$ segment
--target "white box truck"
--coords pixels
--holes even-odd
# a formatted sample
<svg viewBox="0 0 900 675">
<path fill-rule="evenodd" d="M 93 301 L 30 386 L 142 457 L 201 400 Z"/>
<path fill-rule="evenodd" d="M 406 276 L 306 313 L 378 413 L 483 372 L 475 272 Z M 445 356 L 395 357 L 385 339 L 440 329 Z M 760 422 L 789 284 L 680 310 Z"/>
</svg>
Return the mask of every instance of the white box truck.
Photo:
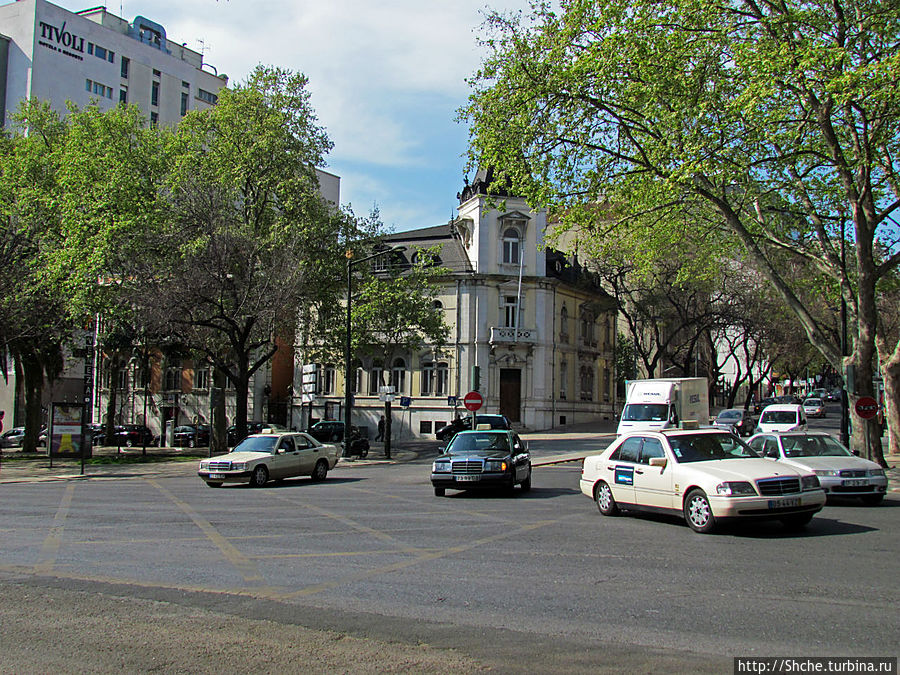
<svg viewBox="0 0 900 675">
<path fill-rule="evenodd" d="M 631 431 L 663 429 L 682 426 L 686 421 L 701 426 L 708 426 L 710 421 L 707 378 L 665 378 L 627 381 L 625 405 L 618 425 L 617 434 L 621 434 Z"/>
</svg>

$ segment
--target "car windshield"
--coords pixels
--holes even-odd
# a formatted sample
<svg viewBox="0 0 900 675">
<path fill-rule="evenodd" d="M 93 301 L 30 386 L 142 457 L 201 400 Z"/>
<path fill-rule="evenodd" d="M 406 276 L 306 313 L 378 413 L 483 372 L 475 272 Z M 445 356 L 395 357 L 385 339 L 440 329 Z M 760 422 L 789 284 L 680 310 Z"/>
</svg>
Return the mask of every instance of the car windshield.
<svg viewBox="0 0 900 675">
<path fill-rule="evenodd" d="M 668 413 L 668 404 L 649 404 L 629 404 L 625 406 L 622 416 L 622 420 L 627 421 L 666 421 Z"/>
<path fill-rule="evenodd" d="M 724 434 L 685 434 L 669 437 L 669 443 L 676 458 L 679 463 L 685 463 L 726 459 L 757 457 L 759 456 L 748 446 L 732 435 Z"/>
<path fill-rule="evenodd" d="M 484 433 L 463 433 L 456 435 L 447 450 L 448 454 L 455 453 L 469 453 L 505 451 L 509 452 L 509 440 L 507 434 L 503 433 L 494 433 L 486 432 Z"/>
<path fill-rule="evenodd" d="M 821 406 L 823 402 L 819 399 L 813 398 L 812 398 L 805 400 L 804 405 L 809 406 Z"/>
<path fill-rule="evenodd" d="M 232 452 L 257 452 L 272 453 L 278 440 L 278 436 L 252 436 L 246 438 L 237 445 Z"/>
<path fill-rule="evenodd" d="M 852 456 L 850 452 L 829 436 L 786 436 L 782 437 L 782 444 L 785 456 L 789 458 L 802 457 L 835 456 Z"/>
<path fill-rule="evenodd" d="M 759 423 L 780 424 L 795 424 L 797 421 L 797 417 L 796 412 L 791 410 L 777 411 L 765 410 Z"/>
<path fill-rule="evenodd" d="M 723 420 L 740 419 L 742 415 L 741 411 L 737 410 L 727 410 L 722 412 L 718 415 L 718 419 Z"/>
</svg>

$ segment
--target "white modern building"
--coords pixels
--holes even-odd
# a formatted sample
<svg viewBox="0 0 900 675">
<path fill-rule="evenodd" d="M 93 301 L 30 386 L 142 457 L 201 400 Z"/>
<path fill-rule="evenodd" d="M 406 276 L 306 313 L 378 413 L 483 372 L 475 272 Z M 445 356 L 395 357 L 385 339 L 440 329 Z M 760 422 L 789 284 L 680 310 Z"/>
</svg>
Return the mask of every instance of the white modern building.
<svg viewBox="0 0 900 675">
<path fill-rule="evenodd" d="M 67 100 L 83 107 L 94 101 L 103 111 L 123 102 L 137 105 L 153 124 L 173 125 L 190 110 L 201 109 L 216 103 L 218 90 L 227 84 L 227 76 L 218 74 L 214 66 L 204 62 L 201 54 L 169 38 L 164 27 L 147 17 L 137 16 L 130 22 L 109 12 L 104 6 L 73 13 L 44 0 L 17 0 L 0 6 L 0 125 L 5 125 L 21 101 L 33 98 L 49 101 L 57 111 L 65 112 Z"/>
</svg>

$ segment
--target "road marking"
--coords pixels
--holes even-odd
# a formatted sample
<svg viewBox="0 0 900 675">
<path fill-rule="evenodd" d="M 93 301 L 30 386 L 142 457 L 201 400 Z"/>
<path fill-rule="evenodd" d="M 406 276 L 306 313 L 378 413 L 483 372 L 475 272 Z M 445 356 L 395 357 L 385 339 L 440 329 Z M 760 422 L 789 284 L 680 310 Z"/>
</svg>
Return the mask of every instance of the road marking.
<svg viewBox="0 0 900 675">
<path fill-rule="evenodd" d="M 255 584 L 265 581 L 264 580 L 255 563 L 236 548 L 208 521 L 201 516 L 188 504 L 177 497 L 154 479 L 146 480 L 161 492 L 177 506 L 183 513 L 189 517 L 204 534 L 220 551 L 223 555 L 241 574 L 246 583 Z"/>
<path fill-rule="evenodd" d="M 35 574 L 47 574 L 52 572 L 62 542 L 62 534 L 74 494 L 75 484 L 71 484 L 66 487 L 49 532 L 42 545 L 38 561 L 34 568 Z"/>
<path fill-rule="evenodd" d="M 399 562 L 373 569 L 361 571 L 338 580 L 312 585 L 294 592 L 285 593 L 281 598 L 288 599 L 311 596 L 336 587 L 368 578 L 401 570 L 412 566 L 476 548 L 480 546 L 512 537 L 527 532 L 558 523 L 560 520 L 548 520 L 526 525 L 516 530 L 510 531 L 440 550 L 421 554 L 409 560 Z"/>
</svg>

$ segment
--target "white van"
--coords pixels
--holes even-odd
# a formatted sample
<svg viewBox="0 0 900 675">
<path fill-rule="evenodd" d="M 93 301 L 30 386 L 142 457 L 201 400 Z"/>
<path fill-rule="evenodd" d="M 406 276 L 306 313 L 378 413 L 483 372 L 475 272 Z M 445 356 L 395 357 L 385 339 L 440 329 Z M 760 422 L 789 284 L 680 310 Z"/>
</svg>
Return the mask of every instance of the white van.
<svg viewBox="0 0 900 675">
<path fill-rule="evenodd" d="M 807 431 L 807 420 L 802 404 L 772 404 L 762 410 L 755 433 L 766 433 L 796 431 Z"/>
</svg>

